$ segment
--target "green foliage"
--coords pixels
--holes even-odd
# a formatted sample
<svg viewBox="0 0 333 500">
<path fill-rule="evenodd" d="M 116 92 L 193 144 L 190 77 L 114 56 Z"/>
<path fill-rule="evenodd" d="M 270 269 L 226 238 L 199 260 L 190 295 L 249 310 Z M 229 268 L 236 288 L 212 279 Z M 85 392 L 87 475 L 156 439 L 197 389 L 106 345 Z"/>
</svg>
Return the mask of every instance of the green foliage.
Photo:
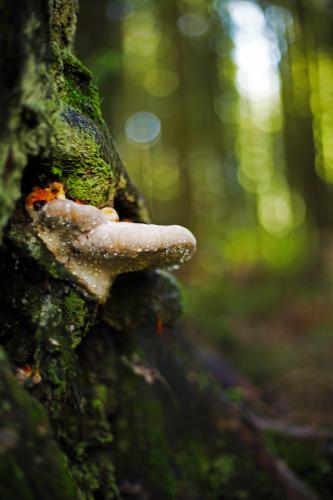
<svg viewBox="0 0 333 500">
<path fill-rule="evenodd" d="M 284 437 L 273 432 L 267 432 L 265 438 L 266 443 L 271 452 L 280 457 L 289 465 L 296 474 L 300 477 L 314 490 L 320 492 L 320 498 L 329 500 L 331 497 L 331 492 L 332 472 L 333 466 L 331 457 L 324 451 L 320 442 L 304 442 L 300 440 Z"/>
<path fill-rule="evenodd" d="M 219 497 L 219 493 L 229 488 L 230 481 L 235 474 L 235 461 L 232 456 L 224 455 L 219 456 L 215 454 L 210 455 L 204 444 L 197 441 L 191 441 L 187 443 L 183 443 L 181 448 L 176 452 L 175 457 L 177 464 L 181 469 L 186 483 L 186 491 L 191 492 L 194 496 L 197 492 L 199 487 L 205 494 L 206 500 L 215 500 Z"/>
</svg>

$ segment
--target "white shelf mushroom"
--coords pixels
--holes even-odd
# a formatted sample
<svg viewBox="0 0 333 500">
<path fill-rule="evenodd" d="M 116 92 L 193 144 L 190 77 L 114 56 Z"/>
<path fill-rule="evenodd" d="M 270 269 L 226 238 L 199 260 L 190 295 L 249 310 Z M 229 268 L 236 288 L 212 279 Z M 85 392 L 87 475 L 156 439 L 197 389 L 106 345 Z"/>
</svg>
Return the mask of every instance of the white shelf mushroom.
<svg viewBox="0 0 333 500">
<path fill-rule="evenodd" d="M 190 259 L 196 247 L 196 240 L 190 231 L 179 225 L 164 226 L 126 222 L 117 222 L 118 218 L 117 212 L 113 209 L 108 207 L 101 210 L 93 206 L 80 204 L 66 199 L 56 199 L 46 203 L 43 207 L 36 211 L 33 205 L 27 209 L 32 218 L 35 229 L 38 235 L 59 262 L 63 264 L 74 276 L 76 281 L 91 295 L 102 303 L 106 300 L 111 283 L 117 275 L 128 272 L 140 270 L 150 267 L 162 267 L 178 265 Z"/>
</svg>

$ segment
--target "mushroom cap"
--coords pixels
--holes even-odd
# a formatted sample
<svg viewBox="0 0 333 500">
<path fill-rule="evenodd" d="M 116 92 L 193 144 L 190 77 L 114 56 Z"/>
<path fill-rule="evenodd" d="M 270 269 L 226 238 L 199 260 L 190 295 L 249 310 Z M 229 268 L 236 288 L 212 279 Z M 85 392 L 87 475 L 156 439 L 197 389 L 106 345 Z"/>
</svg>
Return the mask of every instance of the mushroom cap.
<svg viewBox="0 0 333 500">
<path fill-rule="evenodd" d="M 150 267 L 161 267 L 177 265 L 189 260 L 196 247 L 196 240 L 190 231 L 183 227 L 175 225 L 167 226 L 126 222 L 114 222 L 114 213 L 110 219 L 110 212 L 104 209 L 100 210 L 93 206 L 79 204 L 69 200 L 57 199 L 46 203 L 42 209 L 32 214 L 35 226 L 39 236 L 54 255 L 73 274 L 75 278 L 87 291 L 101 302 L 105 302 L 112 280 L 119 274 L 140 270 Z"/>
<path fill-rule="evenodd" d="M 89 233 L 88 237 L 80 235 L 73 246 L 83 254 L 92 256 L 93 258 L 110 260 L 120 256 L 127 257 L 134 259 L 140 254 L 152 254 L 165 251 L 166 255 L 171 254 L 178 260 L 185 255 L 189 257 L 195 248 L 196 244 L 195 238 L 190 231 L 183 227 L 178 225 L 162 226 L 160 225 L 109 221 L 93 228 Z"/>
<path fill-rule="evenodd" d="M 90 205 L 79 204 L 69 200 L 56 199 L 46 204 L 39 213 L 39 218 L 42 223 L 53 229 L 67 229 L 72 231 L 87 232 L 99 225 L 107 222 L 107 217 L 103 215 L 102 211 L 95 207 Z"/>
</svg>

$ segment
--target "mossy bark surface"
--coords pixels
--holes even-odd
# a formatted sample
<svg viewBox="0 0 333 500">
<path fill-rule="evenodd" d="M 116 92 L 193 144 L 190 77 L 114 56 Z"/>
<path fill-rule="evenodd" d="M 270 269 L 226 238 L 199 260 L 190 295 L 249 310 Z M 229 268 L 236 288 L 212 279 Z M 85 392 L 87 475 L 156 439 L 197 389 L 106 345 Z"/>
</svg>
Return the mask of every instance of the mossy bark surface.
<svg viewBox="0 0 333 500">
<path fill-rule="evenodd" d="M 223 406 L 219 389 L 195 360 L 195 356 L 181 337 L 172 331 L 180 310 L 178 284 L 166 273 L 156 270 L 120 276 L 113 286 L 107 304 L 102 308 L 81 289 L 65 268 L 57 262 L 35 233 L 23 202 L 34 186 L 44 186 L 53 181 L 64 183 L 68 198 L 100 207 L 114 206 L 122 218 L 144 222 L 149 219 L 142 197 L 130 181 L 101 115 L 98 93 L 91 74 L 71 52 L 78 6 L 74 0 L 32 0 L 28 2 L 1 2 L 0 37 L 4 51 L 0 63 L 0 101 L 2 111 L 0 121 L 0 224 L 1 236 L 0 259 L 1 286 L 0 295 L 0 341 L 4 349 L 0 353 L 0 497 L 6 499 L 29 499 L 196 498 L 250 498 L 255 490 L 258 498 L 281 498 L 281 492 L 272 488 L 268 474 L 257 470 L 256 457 L 241 441 L 236 430 L 226 432 L 220 422 L 231 417 Z"/>
</svg>

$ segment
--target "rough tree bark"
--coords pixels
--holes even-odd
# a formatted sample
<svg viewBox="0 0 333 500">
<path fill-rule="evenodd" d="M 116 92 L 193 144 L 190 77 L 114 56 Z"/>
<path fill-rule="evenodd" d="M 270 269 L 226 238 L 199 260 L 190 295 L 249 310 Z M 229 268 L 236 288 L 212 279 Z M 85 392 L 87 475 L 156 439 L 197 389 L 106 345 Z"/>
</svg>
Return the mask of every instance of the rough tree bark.
<svg viewBox="0 0 333 500">
<path fill-rule="evenodd" d="M 188 344 L 172 328 L 180 312 L 180 300 L 177 285 L 170 274 L 156 270 L 124 275 L 115 280 L 107 304 L 103 308 L 87 296 L 61 264 L 57 262 L 32 230 L 29 218 L 24 208 L 24 199 L 34 186 L 57 180 L 64 184 L 70 197 L 100 207 L 113 204 L 124 219 L 147 222 L 148 215 L 142 198 L 128 178 L 101 116 L 98 93 L 90 73 L 71 53 L 78 5 L 74 0 L 31 0 L 27 2 L 2 0 L 1 5 L 0 114 L 0 204 L 1 245 L 0 250 L 0 343 L 0 499 L 38 499 L 185 498 L 281 498 L 279 487 L 272 488 L 270 474 L 257 468 L 258 443 L 251 430 L 239 427 L 218 386 L 198 364 Z M 259 459 L 268 463 L 270 459 L 261 453 Z"/>
</svg>

